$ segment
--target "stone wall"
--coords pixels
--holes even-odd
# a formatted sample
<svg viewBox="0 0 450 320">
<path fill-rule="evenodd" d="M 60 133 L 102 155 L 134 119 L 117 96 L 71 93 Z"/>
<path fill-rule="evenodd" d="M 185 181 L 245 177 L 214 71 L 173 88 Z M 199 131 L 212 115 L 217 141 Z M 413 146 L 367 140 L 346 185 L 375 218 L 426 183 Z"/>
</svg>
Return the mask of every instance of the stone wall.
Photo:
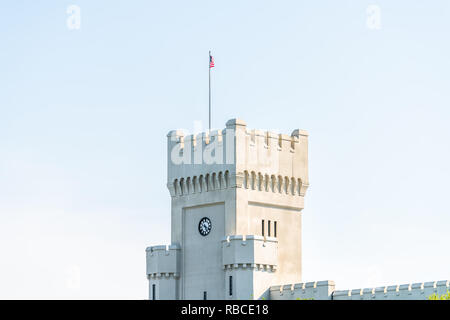
<svg viewBox="0 0 450 320">
<path fill-rule="evenodd" d="M 450 280 L 439 281 L 419 283 L 395 285 L 371 288 L 367 288 L 344 290 L 335 290 L 335 283 L 332 281 L 322 281 L 293 284 L 274 286 L 270 287 L 270 300 L 302 300 L 306 299 L 323 300 L 425 300 L 433 294 L 441 295 L 447 293 L 447 290 L 450 290 Z"/>
</svg>

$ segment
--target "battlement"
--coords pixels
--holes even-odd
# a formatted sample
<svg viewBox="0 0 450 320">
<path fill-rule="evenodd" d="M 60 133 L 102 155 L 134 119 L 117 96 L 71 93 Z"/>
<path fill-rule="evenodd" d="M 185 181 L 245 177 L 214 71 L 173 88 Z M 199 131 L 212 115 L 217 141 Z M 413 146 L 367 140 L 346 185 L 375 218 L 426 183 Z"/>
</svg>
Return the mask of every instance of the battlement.
<svg viewBox="0 0 450 320">
<path fill-rule="evenodd" d="M 439 295 L 445 294 L 450 288 L 450 280 L 439 281 L 418 283 L 395 285 L 378 287 L 335 291 L 333 295 L 333 300 L 425 300 L 431 295 L 435 293 Z"/>
<path fill-rule="evenodd" d="M 168 182 L 190 176 L 197 176 L 204 175 L 209 172 L 229 171 L 233 170 L 235 161 L 234 155 L 235 151 L 234 145 L 235 131 L 228 129 L 218 130 L 196 134 L 186 135 L 183 131 L 179 130 L 170 131 L 167 136 L 168 138 Z"/>
<path fill-rule="evenodd" d="M 332 281 L 320 281 L 292 284 L 272 286 L 270 289 L 270 299 L 277 300 L 316 299 L 314 300 L 424 300 L 433 294 L 441 295 L 447 293 L 447 290 L 450 290 L 450 280 L 418 283 L 367 288 L 344 290 L 339 290 L 335 291 L 335 283 Z"/>
<path fill-rule="evenodd" d="M 271 286 L 270 289 L 270 300 L 302 300 L 306 299 L 325 300 L 330 300 L 335 288 L 335 284 L 334 281 L 327 280 L 325 281 L 320 281 L 291 284 Z"/>
<path fill-rule="evenodd" d="M 277 266 L 277 252 L 278 242 L 276 238 L 253 235 L 234 235 L 226 237 L 222 241 L 222 254 L 224 269 L 249 268 L 260 270 L 266 270 L 275 271 Z"/>
<path fill-rule="evenodd" d="M 159 277 L 179 277 L 179 272 L 178 263 L 179 263 L 181 248 L 177 245 L 160 245 L 158 246 L 153 246 L 146 248 L 147 272 L 147 276 L 152 278 Z"/>
<path fill-rule="evenodd" d="M 280 192 L 284 187 L 286 192 L 304 195 L 309 184 L 308 179 L 308 132 L 296 128 L 290 135 L 254 129 L 248 129 L 244 120 L 233 119 L 226 122 L 226 129 L 187 135 L 182 130 L 173 130 L 168 133 L 168 177 L 167 184 L 172 195 L 176 195 L 177 191 L 173 188 L 174 184 L 185 182 L 190 178 L 190 183 L 194 183 L 193 178 L 210 176 L 228 173 L 228 181 L 225 185 L 238 187 L 243 184 L 252 183 L 252 173 L 257 174 L 258 183 L 263 183 L 266 190 L 278 188 Z M 179 185 L 180 191 L 183 186 Z"/>
</svg>

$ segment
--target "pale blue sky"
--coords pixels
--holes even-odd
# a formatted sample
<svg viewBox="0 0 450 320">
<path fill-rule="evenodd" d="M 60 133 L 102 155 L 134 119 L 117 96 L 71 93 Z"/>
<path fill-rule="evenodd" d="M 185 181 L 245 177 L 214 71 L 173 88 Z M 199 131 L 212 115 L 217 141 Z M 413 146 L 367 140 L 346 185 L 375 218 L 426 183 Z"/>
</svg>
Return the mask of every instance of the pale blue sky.
<svg viewBox="0 0 450 320">
<path fill-rule="evenodd" d="M 166 133 L 175 127 L 192 130 L 195 120 L 207 122 L 208 50 L 212 49 L 216 64 L 213 73 L 213 127 L 222 128 L 228 119 L 238 117 L 247 121 L 249 128 L 276 129 L 287 134 L 297 127 L 310 132 L 310 185 L 303 214 L 304 281 L 332 279 L 340 289 L 390 284 L 450 279 L 448 184 L 450 180 L 450 109 L 450 5 L 449 1 L 176 1 L 15 1 L 0 2 L 0 298 L 148 298 L 145 274 L 145 246 L 170 242 L 170 198 L 166 186 Z M 69 30 L 66 24 L 68 5 L 81 7 L 81 30 Z M 381 30 L 366 27 L 368 5 L 378 5 L 381 10 Z"/>
</svg>

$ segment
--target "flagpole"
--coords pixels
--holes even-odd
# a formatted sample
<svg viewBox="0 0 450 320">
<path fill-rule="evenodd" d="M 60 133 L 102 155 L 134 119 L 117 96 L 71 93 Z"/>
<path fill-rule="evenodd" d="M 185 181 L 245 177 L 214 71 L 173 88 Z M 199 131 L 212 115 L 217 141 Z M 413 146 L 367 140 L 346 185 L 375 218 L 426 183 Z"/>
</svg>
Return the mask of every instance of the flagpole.
<svg viewBox="0 0 450 320">
<path fill-rule="evenodd" d="M 211 51 L 209 51 L 209 65 L 208 63 L 209 69 L 209 131 L 211 131 L 211 63 L 210 65 L 211 57 Z"/>
</svg>

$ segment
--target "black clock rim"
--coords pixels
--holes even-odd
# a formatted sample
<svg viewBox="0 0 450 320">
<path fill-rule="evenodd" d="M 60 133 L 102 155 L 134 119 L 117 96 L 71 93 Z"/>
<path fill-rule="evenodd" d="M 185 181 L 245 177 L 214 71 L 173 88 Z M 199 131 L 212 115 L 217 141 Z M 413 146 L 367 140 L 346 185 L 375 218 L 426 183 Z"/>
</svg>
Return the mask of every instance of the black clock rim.
<svg viewBox="0 0 450 320">
<path fill-rule="evenodd" d="M 198 229 L 199 233 L 203 236 L 206 236 L 211 232 L 212 228 L 212 224 L 211 220 L 207 217 L 202 217 L 204 218 L 201 218 L 198 225 Z M 209 229 L 207 233 L 205 234 L 203 234 L 200 228 L 202 221 L 205 221 L 203 220 L 209 221 L 210 228 Z"/>
</svg>

